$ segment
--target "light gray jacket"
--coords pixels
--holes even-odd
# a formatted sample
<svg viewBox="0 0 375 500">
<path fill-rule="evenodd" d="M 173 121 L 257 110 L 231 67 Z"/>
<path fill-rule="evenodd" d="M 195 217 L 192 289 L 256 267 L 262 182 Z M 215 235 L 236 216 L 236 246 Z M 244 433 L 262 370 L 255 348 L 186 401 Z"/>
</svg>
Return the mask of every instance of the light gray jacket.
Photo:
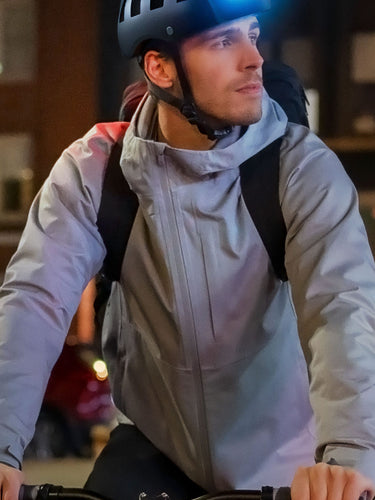
<svg viewBox="0 0 375 500">
<path fill-rule="evenodd" d="M 283 111 L 265 95 L 262 119 L 234 141 L 209 151 L 177 150 L 149 139 L 154 112 L 152 99 L 147 98 L 125 135 L 121 164 L 124 172 L 141 203 L 124 258 L 121 282 L 114 284 L 105 320 L 103 340 L 116 406 L 194 480 L 209 490 L 289 484 L 297 465 L 313 463 L 314 449 L 318 460 L 334 458 L 341 464 L 355 466 L 375 480 L 375 270 L 362 221 L 359 217 L 356 192 L 336 157 L 317 137 L 301 126 L 287 125 Z M 33 204 L 18 251 L 9 266 L 1 293 L 0 338 L 0 460 L 17 466 L 22 460 L 23 449 L 31 437 L 46 383 L 85 285 L 100 268 L 106 251 L 96 226 L 104 169 L 111 145 L 120 137 L 122 124 L 101 124 L 65 150 Z M 280 200 L 287 228 L 286 265 L 290 283 L 282 283 L 274 277 L 267 253 L 241 198 L 238 165 L 284 133 L 280 172 Z M 315 416 L 314 424 L 308 393 L 308 379 L 303 350 L 311 349 L 311 401 Z"/>
</svg>

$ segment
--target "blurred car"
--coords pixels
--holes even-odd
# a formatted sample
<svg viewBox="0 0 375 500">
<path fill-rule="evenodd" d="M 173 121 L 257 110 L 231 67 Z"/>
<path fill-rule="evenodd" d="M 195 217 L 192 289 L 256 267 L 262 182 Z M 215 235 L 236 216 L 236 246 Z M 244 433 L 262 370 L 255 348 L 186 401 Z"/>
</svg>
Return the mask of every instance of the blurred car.
<svg viewBox="0 0 375 500">
<path fill-rule="evenodd" d="M 91 430 L 93 426 L 99 424 L 110 425 L 114 415 L 114 408 L 111 396 L 105 363 L 95 355 L 94 350 L 90 347 L 82 345 L 72 345 L 66 344 L 52 372 L 46 391 L 39 417 L 37 421 L 34 436 L 25 452 L 25 458 L 43 458 L 62 457 L 70 455 L 77 456 L 91 456 L 92 452 L 91 439 Z"/>
</svg>

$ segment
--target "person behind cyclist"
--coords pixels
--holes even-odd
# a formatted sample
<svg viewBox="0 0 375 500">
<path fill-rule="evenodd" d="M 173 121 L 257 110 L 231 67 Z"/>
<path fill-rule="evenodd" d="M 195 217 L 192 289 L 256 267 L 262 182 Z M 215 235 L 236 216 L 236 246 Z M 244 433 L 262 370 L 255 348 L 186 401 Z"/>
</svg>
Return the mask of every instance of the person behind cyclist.
<svg viewBox="0 0 375 500">
<path fill-rule="evenodd" d="M 259 26 L 256 14 L 268 7 L 268 1 L 183 0 L 148 3 L 128 0 L 120 5 L 119 38 L 124 54 L 140 58 L 150 88 L 125 132 L 121 161 L 123 172 L 139 200 L 139 208 L 127 248 L 120 281 L 114 283 L 103 328 L 103 346 L 119 421 L 85 486 L 118 499 L 145 491 L 157 494 L 165 490 L 177 499 L 223 489 L 292 484 L 293 500 L 354 500 L 364 491 L 375 495 L 375 372 L 374 368 L 375 292 L 374 262 L 358 210 L 357 194 L 336 156 L 306 127 L 288 123 L 284 112 L 262 89 L 262 58 L 257 49 Z M 20 245 L 7 270 L 1 293 L 0 338 L 0 480 L 3 499 L 14 500 L 23 474 L 19 471 L 24 447 L 30 439 L 51 368 L 61 350 L 68 327 L 86 283 L 101 269 L 106 251 L 96 225 L 104 168 L 113 143 L 123 139 L 125 123 L 99 124 L 63 152 L 33 203 Z M 285 260 L 289 283 L 278 280 L 241 196 L 238 165 L 281 136 L 280 199 L 287 230 Z M 310 366 L 310 390 L 303 349 Z"/>
</svg>

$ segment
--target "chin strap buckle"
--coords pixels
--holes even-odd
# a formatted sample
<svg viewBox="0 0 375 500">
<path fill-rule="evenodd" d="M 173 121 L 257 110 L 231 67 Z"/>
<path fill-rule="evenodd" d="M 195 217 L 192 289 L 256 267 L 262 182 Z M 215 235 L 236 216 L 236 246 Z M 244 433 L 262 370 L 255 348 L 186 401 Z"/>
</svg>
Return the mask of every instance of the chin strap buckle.
<svg viewBox="0 0 375 500">
<path fill-rule="evenodd" d="M 201 133 L 205 135 L 211 140 L 217 140 L 222 138 L 228 135 L 232 132 L 233 128 L 232 126 L 227 126 L 219 129 L 215 129 L 209 125 L 199 113 L 196 107 L 195 103 L 189 102 L 188 103 L 184 102 L 180 108 L 180 111 L 183 115 L 188 120 L 191 125 L 196 125 Z"/>
</svg>

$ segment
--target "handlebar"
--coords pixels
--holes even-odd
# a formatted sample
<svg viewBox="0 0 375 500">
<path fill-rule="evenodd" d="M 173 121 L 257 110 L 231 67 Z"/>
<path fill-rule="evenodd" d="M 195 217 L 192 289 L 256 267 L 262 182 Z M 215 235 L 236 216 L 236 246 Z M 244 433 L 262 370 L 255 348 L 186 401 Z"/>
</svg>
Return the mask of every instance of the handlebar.
<svg viewBox="0 0 375 500">
<path fill-rule="evenodd" d="M 80 488 L 69 488 L 57 485 L 54 485 L 46 483 L 41 485 L 22 485 L 19 492 L 19 500 L 96 500 L 109 500 L 109 499 L 95 492 L 96 493 Z"/>
<path fill-rule="evenodd" d="M 41 485 L 22 485 L 19 494 L 19 500 L 110 500 L 104 496 L 92 491 L 80 488 L 69 488 L 46 483 Z M 275 488 L 267 486 L 259 490 L 230 490 L 211 494 L 207 494 L 192 500 L 291 500 L 290 487 Z M 169 500 L 169 495 L 164 492 L 151 500 L 159 499 Z M 146 500 L 150 497 L 143 491 L 139 496 L 139 500 Z"/>
</svg>

